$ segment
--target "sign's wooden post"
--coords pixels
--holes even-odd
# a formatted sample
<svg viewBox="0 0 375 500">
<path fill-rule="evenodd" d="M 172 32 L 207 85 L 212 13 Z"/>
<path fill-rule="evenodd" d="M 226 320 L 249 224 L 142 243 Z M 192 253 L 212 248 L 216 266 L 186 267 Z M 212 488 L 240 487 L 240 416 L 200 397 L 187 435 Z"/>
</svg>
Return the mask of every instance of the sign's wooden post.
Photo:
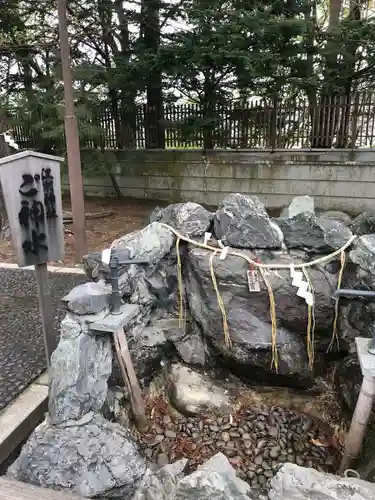
<svg viewBox="0 0 375 500">
<path fill-rule="evenodd" d="M 52 352 L 56 347 L 57 341 L 53 325 L 53 313 L 51 297 L 48 284 L 47 262 L 52 261 L 58 261 L 64 258 L 64 239 L 60 171 L 60 163 L 64 159 L 31 151 L 26 151 L 0 159 L 0 177 L 6 209 L 8 216 L 13 245 L 19 267 L 35 266 L 40 311 L 48 366 Z"/>
</svg>

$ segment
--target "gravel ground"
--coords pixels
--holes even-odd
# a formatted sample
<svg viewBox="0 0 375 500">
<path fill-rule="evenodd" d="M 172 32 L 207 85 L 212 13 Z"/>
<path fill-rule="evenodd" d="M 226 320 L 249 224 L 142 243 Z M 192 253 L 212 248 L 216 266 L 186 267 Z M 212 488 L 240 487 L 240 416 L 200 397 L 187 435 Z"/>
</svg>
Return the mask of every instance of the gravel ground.
<svg viewBox="0 0 375 500">
<path fill-rule="evenodd" d="M 160 398 L 151 404 L 150 420 L 152 427 L 148 434 L 142 436 L 134 429 L 134 434 L 149 461 L 162 466 L 184 457 L 189 458 L 189 466 L 192 471 L 200 464 L 218 452 L 224 453 L 237 471 L 238 476 L 249 483 L 253 489 L 264 489 L 269 479 L 273 477 L 280 465 L 286 461 L 321 471 L 334 472 L 338 464 L 339 455 L 329 438 L 322 430 L 320 424 L 308 415 L 300 414 L 283 407 L 270 407 L 264 406 L 257 408 L 244 406 L 232 415 L 181 416 Z"/>
<path fill-rule="evenodd" d="M 0 411 L 8 404 L 46 369 L 46 364 L 41 324 L 39 314 L 36 284 L 34 272 L 30 270 L 20 270 L 0 269 Z M 85 275 L 73 275 L 50 273 L 49 280 L 53 305 L 56 334 L 59 335 L 59 324 L 64 313 L 60 303 L 61 297 L 78 284 L 86 281 Z"/>
</svg>

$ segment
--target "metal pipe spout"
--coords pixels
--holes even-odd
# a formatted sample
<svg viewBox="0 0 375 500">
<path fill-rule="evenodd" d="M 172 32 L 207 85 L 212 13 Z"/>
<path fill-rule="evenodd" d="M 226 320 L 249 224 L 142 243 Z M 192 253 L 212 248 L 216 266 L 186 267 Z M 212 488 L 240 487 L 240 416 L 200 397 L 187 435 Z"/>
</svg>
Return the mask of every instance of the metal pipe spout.
<svg viewBox="0 0 375 500">
<path fill-rule="evenodd" d="M 121 312 L 120 310 L 122 302 L 121 296 L 119 292 L 118 274 L 119 266 L 119 260 L 115 255 L 111 255 L 109 264 L 110 272 L 110 276 L 112 289 L 111 300 L 111 314 L 120 314 Z"/>
<path fill-rule="evenodd" d="M 367 290 L 342 289 L 338 289 L 334 292 L 333 296 L 336 298 L 343 297 L 356 297 L 371 298 L 375 298 L 375 291 Z"/>
<path fill-rule="evenodd" d="M 346 297 L 369 298 L 375 298 L 375 291 L 369 290 L 342 289 L 338 289 L 333 293 L 334 298 Z M 368 352 L 373 355 L 375 355 L 375 328 L 373 328 L 372 337 L 371 341 L 369 344 Z"/>
</svg>

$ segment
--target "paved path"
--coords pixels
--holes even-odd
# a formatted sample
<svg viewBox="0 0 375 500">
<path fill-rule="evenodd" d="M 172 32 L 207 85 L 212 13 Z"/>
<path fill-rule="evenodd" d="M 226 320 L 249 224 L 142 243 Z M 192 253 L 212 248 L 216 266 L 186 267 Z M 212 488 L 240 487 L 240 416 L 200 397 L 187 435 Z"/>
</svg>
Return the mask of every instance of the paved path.
<svg viewBox="0 0 375 500">
<path fill-rule="evenodd" d="M 45 370 L 46 364 L 43 338 L 38 306 L 37 293 L 34 270 L 9 269 L 0 268 L 0 411 L 23 391 L 37 377 Z M 59 335 L 59 324 L 64 313 L 60 300 L 68 291 L 78 284 L 87 280 L 84 275 L 56 273 L 49 273 L 49 283 L 52 296 L 56 334 Z"/>
</svg>

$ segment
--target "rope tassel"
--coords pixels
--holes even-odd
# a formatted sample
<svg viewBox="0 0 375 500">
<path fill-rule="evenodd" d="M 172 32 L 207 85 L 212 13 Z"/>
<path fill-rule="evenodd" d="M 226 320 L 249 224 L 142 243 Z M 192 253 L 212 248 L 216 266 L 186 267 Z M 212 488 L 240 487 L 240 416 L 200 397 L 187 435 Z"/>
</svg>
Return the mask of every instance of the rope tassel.
<svg viewBox="0 0 375 500">
<path fill-rule="evenodd" d="M 179 236 L 176 241 L 176 245 L 175 245 L 177 256 L 177 269 L 178 291 L 178 310 L 179 324 L 179 328 L 185 330 L 185 320 L 184 301 L 183 284 L 182 267 L 180 251 L 180 243 L 181 239 Z"/>
<path fill-rule="evenodd" d="M 337 349 L 338 350 L 340 349 L 340 345 L 338 335 L 338 328 L 337 328 L 339 308 L 339 299 L 337 296 L 335 299 L 335 313 L 333 325 L 332 336 L 331 341 L 327 349 L 327 353 L 331 351 L 336 341 Z M 346 255 L 343 249 L 340 254 L 340 261 L 341 265 L 338 277 L 337 290 L 341 288 L 342 279 L 346 261 Z"/>
<path fill-rule="evenodd" d="M 225 345 L 228 348 L 232 347 L 232 341 L 230 336 L 226 312 L 224 302 L 220 293 L 217 282 L 214 270 L 213 263 L 214 258 L 217 254 L 219 250 L 215 250 L 211 255 L 209 260 L 209 264 L 211 276 L 213 287 L 216 293 L 217 301 L 222 317 L 223 328 Z"/>
<path fill-rule="evenodd" d="M 302 271 L 305 277 L 305 278 L 309 285 L 309 289 L 313 297 L 313 305 L 308 304 L 308 317 L 306 337 L 307 350 L 309 369 L 313 370 L 314 358 L 315 352 L 314 354 L 315 331 L 315 308 L 314 310 L 315 302 L 314 289 L 309 275 L 307 269 L 303 266 Z"/>
<path fill-rule="evenodd" d="M 277 374 L 278 370 L 278 361 L 277 338 L 277 327 L 276 308 L 273 290 L 272 291 L 272 287 L 267 278 L 263 268 L 259 266 L 259 271 L 267 288 L 269 297 L 269 307 L 271 319 L 271 344 L 272 342 L 271 350 L 272 354 L 271 363 L 271 370 L 274 366 Z"/>
</svg>

